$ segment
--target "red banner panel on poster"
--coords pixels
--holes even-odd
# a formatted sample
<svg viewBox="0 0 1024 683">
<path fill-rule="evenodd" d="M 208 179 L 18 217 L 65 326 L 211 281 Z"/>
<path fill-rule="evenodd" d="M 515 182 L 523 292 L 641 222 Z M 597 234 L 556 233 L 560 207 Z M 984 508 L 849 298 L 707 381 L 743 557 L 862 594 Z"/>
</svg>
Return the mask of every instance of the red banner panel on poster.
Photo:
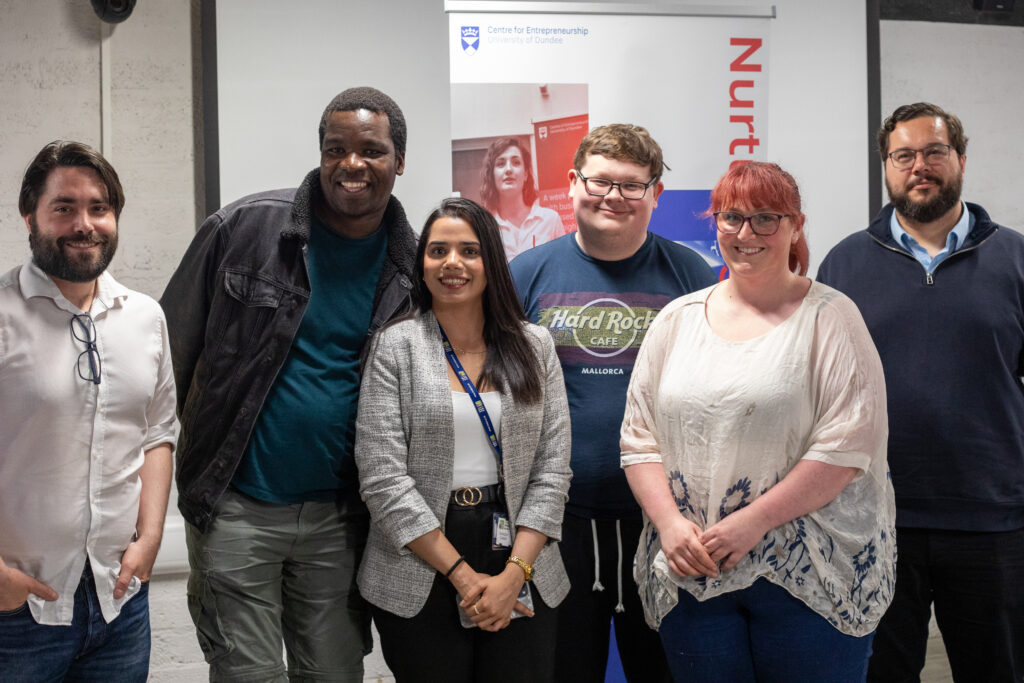
<svg viewBox="0 0 1024 683">
<path fill-rule="evenodd" d="M 568 172 L 572 167 L 573 158 L 580 143 L 589 130 L 589 114 L 573 116 L 534 122 L 534 141 L 536 152 L 536 161 L 539 201 L 542 206 L 552 209 L 558 213 L 567 232 L 573 232 L 577 228 L 571 202 L 568 196 Z"/>
</svg>

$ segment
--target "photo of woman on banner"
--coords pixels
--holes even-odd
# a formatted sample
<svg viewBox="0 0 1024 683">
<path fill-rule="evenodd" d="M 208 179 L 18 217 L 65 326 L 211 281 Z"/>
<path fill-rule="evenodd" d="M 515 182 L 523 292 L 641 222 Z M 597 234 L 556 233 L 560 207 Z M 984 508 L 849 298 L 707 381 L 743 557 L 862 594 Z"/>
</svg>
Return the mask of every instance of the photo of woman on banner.
<svg viewBox="0 0 1024 683">
<path fill-rule="evenodd" d="M 631 379 L 621 431 L 621 466 L 646 518 L 633 569 L 648 623 L 659 631 L 674 679 L 706 682 L 765 681 L 864 682 L 874 632 L 892 597 L 895 579 L 895 507 L 887 460 L 887 412 L 882 364 L 857 306 L 842 293 L 806 278 L 808 258 L 799 190 L 793 177 L 774 163 L 754 162 L 730 168 L 711 193 L 711 213 L 729 279 L 675 300 L 660 313 L 644 338 Z"/>
<path fill-rule="evenodd" d="M 525 250 L 554 239 L 566 232 L 557 211 L 539 205 L 529 145 L 514 137 L 504 137 L 496 140 L 488 148 L 481 174 L 480 195 L 484 204 L 493 215 L 499 226 L 506 256 L 510 260 Z"/>
<path fill-rule="evenodd" d="M 570 589 L 558 546 L 570 477 L 570 424 L 562 370 L 549 332 L 527 321 L 512 283 L 497 224 L 485 207 L 465 198 L 447 199 L 427 218 L 419 242 L 414 271 L 416 312 L 381 329 L 374 340 L 363 376 L 356 429 L 355 459 L 359 469 L 360 493 L 370 512 L 371 526 L 357 580 L 363 597 L 370 603 L 386 663 L 398 681 L 553 681 L 557 607 Z"/>
</svg>

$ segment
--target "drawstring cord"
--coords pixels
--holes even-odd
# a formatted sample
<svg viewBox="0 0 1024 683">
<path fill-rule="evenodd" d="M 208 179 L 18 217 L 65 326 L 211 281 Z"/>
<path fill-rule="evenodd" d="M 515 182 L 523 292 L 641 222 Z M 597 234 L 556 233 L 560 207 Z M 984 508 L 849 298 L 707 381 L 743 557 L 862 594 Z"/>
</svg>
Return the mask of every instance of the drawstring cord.
<svg viewBox="0 0 1024 683">
<path fill-rule="evenodd" d="M 617 552 L 617 576 L 618 602 L 615 608 L 615 613 L 624 613 L 625 609 L 623 601 L 623 584 L 622 573 L 623 557 L 620 520 L 616 519 L 616 526 Z"/>
<path fill-rule="evenodd" d="M 622 576 L 623 566 L 622 540 L 621 533 L 621 520 L 615 520 L 617 551 L 617 581 L 618 601 L 614 609 L 616 613 L 625 613 L 625 608 L 623 598 L 623 580 Z M 600 579 L 600 556 L 596 520 L 591 519 L 591 526 L 594 555 L 594 571 L 595 579 L 591 591 L 600 592 L 606 590 Z"/>
<path fill-rule="evenodd" d="M 600 563 L 598 539 L 596 524 L 595 520 L 591 519 L 592 534 L 595 564 L 594 569 L 595 580 L 592 587 L 592 591 L 604 591 L 605 589 L 600 580 Z"/>
</svg>

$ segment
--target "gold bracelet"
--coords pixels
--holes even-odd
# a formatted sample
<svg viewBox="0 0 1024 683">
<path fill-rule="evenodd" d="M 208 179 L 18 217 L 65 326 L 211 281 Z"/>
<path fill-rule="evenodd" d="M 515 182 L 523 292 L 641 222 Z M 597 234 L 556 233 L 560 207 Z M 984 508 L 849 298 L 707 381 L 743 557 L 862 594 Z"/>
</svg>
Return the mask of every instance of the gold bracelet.
<svg viewBox="0 0 1024 683">
<path fill-rule="evenodd" d="M 509 564 L 515 564 L 521 568 L 525 576 L 524 581 L 530 581 L 533 573 L 533 566 L 517 556 L 513 555 L 506 560 L 506 566 Z"/>
</svg>

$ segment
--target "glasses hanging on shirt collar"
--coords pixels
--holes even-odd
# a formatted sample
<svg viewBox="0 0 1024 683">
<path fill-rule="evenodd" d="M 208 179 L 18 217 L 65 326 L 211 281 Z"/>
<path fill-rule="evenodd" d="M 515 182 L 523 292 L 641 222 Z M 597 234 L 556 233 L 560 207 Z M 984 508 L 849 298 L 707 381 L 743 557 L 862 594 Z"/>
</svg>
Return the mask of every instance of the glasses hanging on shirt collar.
<svg viewBox="0 0 1024 683">
<path fill-rule="evenodd" d="M 87 348 L 79 354 L 76 365 L 79 376 L 84 380 L 99 385 L 101 380 L 102 363 L 98 350 L 96 329 L 93 319 L 89 313 L 73 315 L 70 322 L 71 332 L 74 339 L 85 344 Z"/>
</svg>

